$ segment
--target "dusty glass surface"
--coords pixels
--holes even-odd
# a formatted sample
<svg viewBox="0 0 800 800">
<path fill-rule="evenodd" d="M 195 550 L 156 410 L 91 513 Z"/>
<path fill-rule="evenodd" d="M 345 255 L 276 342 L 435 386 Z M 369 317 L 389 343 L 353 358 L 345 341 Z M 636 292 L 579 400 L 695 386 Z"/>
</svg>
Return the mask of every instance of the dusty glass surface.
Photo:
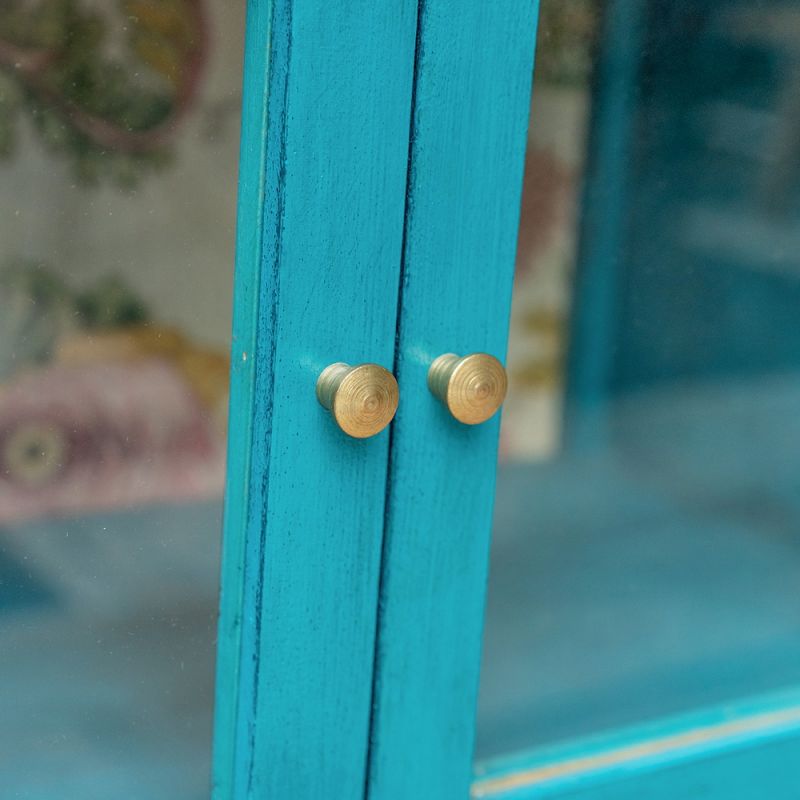
<svg viewBox="0 0 800 800">
<path fill-rule="evenodd" d="M 196 798 L 208 795 L 221 503 L 223 480 L 244 4 L 206 0 L 4 0 L 0 5 L 0 642 L 0 795 L 30 798 Z"/>
<path fill-rule="evenodd" d="M 800 683 L 800 627 L 796 591 L 800 574 L 800 142 L 800 9 L 782 2 L 648 0 L 643 3 L 543 0 L 509 354 L 510 392 L 504 412 L 478 728 L 479 758 L 782 689 Z"/>
</svg>

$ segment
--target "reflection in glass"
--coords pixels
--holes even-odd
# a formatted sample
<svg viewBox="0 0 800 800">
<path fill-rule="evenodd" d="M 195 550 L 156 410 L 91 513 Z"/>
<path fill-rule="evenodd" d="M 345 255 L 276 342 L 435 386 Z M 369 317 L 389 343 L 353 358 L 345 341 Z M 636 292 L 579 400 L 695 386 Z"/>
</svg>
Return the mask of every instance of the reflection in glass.
<svg viewBox="0 0 800 800">
<path fill-rule="evenodd" d="M 800 575 L 800 252 L 797 239 L 800 220 L 800 83 L 800 12 L 785 3 L 718 2 L 543 0 L 509 355 L 510 391 L 504 414 L 478 729 L 478 758 L 780 689 L 800 682 L 800 628 L 796 589 Z"/>
<path fill-rule="evenodd" d="M 77 798 L 112 797 L 191 798 L 208 796 L 219 543 L 224 462 L 243 8 L 204 0 L 4 0 L 0 8 L 0 641 L 0 766 L 4 796 Z"/>
</svg>

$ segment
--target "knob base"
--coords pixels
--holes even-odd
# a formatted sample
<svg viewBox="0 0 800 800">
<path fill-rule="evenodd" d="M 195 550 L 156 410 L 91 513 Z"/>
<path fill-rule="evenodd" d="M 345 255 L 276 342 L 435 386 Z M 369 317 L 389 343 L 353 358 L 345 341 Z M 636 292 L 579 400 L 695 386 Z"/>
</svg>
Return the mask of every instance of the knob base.
<svg viewBox="0 0 800 800">
<path fill-rule="evenodd" d="M 429 388 L 433 395 L 446 405 L 447 401 L 448 386 L 452 375 L 460 359 L 456 354 L 448 353 L 437 357 L 432 363 L 429 369 L 427 380 Z"/>
<path fill-rule="evenodd" d="M 316 386 L 316 394 L 319 402 L 326 410 L 331 411 L 333 407 L 335 395 L 345 377 L 351 368 L 347 363 L 339 362 L 330 365 L 324 369 L 318 378 Z"/>
</svg>

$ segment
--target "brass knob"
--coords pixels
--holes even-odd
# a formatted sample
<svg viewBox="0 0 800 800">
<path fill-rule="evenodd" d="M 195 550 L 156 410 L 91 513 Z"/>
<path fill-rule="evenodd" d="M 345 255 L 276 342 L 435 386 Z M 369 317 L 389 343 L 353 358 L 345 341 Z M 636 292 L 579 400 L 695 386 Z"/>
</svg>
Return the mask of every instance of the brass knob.
<svg viewBox="0 0 800 800">
<path fill-rule="evenodd" d="M 484 353 L 476 353 L 463 357 L 453 354 L 444 354 L 435 359 L 428 372 L 428 385 L 432 393 L 443 402 L 455 419 L 463 423 L 471 425 L 482 423 L 492 417 L 503 403 L 507 389 L 507 376 L 502 363 L 492 356 Z"/>
<path fill-rule="evenodd" d="M 339 428 L 350 436 L 356 438 L 368 438 L 382 431 L 392 420 L 398 407 L 399 393 L 398 385 L 393 375 L 381 366 L 374 364 L 363 364 L 353 367 L 344 363 L 336 363 L 327 367 L 319 376 L 316 386 L 317 397 L 322 406 L 331 412 Z"/>
</svg>

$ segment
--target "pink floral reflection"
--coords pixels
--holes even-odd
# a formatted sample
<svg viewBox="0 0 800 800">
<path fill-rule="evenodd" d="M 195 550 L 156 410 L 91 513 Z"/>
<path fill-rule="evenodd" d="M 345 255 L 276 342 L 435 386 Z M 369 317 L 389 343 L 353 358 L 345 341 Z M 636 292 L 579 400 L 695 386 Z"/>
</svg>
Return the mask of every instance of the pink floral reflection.
<svg viewBox="0 0 800 800">
<path fill-rule="evenodd" d="M 71 364 L 58 363 L 20 374 L 0 389 L 0 522 L 164 501 L 201 498 L 220 494 L 224 479 L 224 435 L 218 423 L 181 372 L 169 362 L 155 357 L 132 360 Z"/>
</svg>

